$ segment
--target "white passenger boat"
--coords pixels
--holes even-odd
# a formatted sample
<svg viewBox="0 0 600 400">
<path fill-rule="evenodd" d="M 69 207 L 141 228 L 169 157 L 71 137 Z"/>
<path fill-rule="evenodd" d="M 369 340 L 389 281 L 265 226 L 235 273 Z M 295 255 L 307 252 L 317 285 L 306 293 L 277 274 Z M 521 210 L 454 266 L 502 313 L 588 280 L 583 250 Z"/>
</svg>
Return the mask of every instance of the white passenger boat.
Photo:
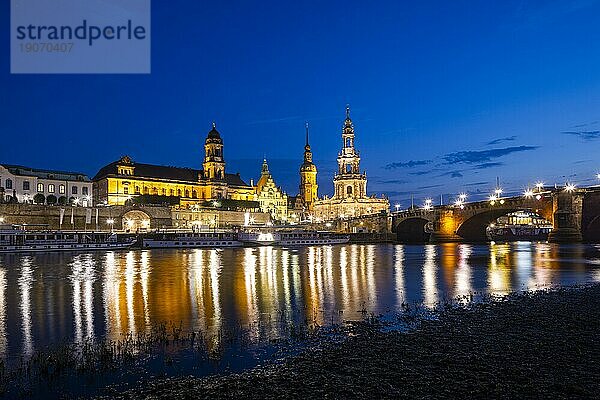
<svg viewBox="0 0 600 400">
<path fill-rule="evenodd" d="M 239 247 L 243 245 L 237 238 L 236 232 L 187 232 L 189 233 L 176 232 L 172 233 L 158 233 L 147 236 L 142 239 L 144 248 L 206 248 L 229 247 Z"/>
<path fill-rule="evenodd" d="M 291 247 L 299 246 L 322 245 L 342 244 L 349 242 L 349 236 L 330 232 L 299 230 L 267 230 L 256 229 L 252 230 L 247 230 L 243 231 L 238 234 L 238 240 L 247 245 L 269 245 Z"/>
<path fill-rule="evenodd" d="M 105 250 L 116 250 L 129 248 L 135 243 L 135 239 L 125 238 L 119 237 L 116 233 L 104 232 L 53 231 L 51 230 L 26 230 L 24 226 L 16 225 L 4 225 L 0 227 L 0 253 L 42 252 L 63 251 L 82 251 Z"/>
</svg>

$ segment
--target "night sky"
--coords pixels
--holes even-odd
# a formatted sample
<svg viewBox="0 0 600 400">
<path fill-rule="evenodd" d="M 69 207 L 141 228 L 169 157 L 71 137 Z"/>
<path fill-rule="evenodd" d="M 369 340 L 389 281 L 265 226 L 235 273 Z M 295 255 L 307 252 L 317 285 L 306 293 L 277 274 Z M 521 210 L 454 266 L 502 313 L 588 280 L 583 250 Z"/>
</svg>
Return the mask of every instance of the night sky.
<svg viewBox="0 0 600 400">
<path fill-rule="evenodd" d="M 426 198 L 452 197 L 464 190 L 475 200 L 490 194 L 498 177 L 505 190 L 519 192 L 540 179 L 548 184 L 571 182 L 581 185 L 597 184 L 600 121 L 600 1 L 513 1 L 333 2 L 222 2 L 154 0 L 152 10 L 152 73 L 148 75 L 10 75 L 9 70 L 9 1 L 1 1 L 0 82 L 0 162 L 52 169 L 81 171 L 93 176 L 100 167 L 126 154 L 140 162 L 201 168 L 204 139 L 214 120 L 223 138 L 228 172 L 240 172 L 246 181 L 259 178 L 263 155 L 268 158 L 274 178 L 289 194 L 296 194 L 304 141 L 304 121 L 310 121 L 312 150 L 319 173 L 320 195 L 333 193 L 332 180 L 346 104 L 351 105 L 362 169 L 367 171 L 369 193 L 389 195 L 392 204 L 408 205 L 412 193 L 417 203 Z"/>
</svg>

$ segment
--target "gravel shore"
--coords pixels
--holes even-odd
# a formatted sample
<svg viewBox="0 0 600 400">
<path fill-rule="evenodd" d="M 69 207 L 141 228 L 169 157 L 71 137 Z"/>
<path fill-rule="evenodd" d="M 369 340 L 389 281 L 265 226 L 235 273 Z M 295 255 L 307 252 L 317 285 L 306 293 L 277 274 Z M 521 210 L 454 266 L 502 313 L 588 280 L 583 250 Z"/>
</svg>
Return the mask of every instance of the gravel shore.
<svg viewBox="0 0 600 400">
<path fill-rule="evenodd" d="M 423 321 L 409 333 L 385 332 L 368 324 L 359 325 L 347 340 L 309 349 L 284 361 L 256 368 L 243 373 L 197 378 L 162 379 L 116 395 L 122 398 L 154 398 L 158 399 L 207 398 L 497 398 L 600 398 L 600 285 L 578 288 L 565 288 L 539 292 L 510 295 L 503 300 L 477 304 L 469 309 L 449 308 L 443 311 L 438 319 Z"/>
</svg>

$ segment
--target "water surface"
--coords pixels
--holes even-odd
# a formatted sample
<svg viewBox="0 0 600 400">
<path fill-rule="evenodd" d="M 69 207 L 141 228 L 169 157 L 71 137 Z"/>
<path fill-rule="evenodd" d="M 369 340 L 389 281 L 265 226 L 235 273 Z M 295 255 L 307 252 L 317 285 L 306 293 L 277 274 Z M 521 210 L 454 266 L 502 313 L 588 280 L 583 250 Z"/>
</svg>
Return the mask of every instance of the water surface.
<svg viewBox="0 0 600 400">
<path fill-rule="evenodd" d="M 423 245 L 345 245 L 298 248 L 185 249 L 137 250 L 84 253 L 51 253 L 0 255 L 0 356 L 8 360 L 31 355 L 35 350 L 62 340 L 75 341 L 103 337 L 118 339 L 127 333 L 149 332 L 153 325 L 164 322 L 180 325 L 186 331 L 201 331 L 217 346 L 219 330 L 246 327 L 256 343 L 286 335 L 282 325 L 272 322 L 284 316 L 290 320 L 322 324 L 361 318 L 365 312 L 379 314 L 394 313 L 406 302 L 422 301 L 431 306 L 444 299 L 478 293 L 504 294 L 514 290 L 539 289 L 550 286 L 595 282 L 600 280 L 600 248 L 592 245 L 562 245 L 522 242 L 511 244 L 472 245 L 462 244 Z"/>
</svg>

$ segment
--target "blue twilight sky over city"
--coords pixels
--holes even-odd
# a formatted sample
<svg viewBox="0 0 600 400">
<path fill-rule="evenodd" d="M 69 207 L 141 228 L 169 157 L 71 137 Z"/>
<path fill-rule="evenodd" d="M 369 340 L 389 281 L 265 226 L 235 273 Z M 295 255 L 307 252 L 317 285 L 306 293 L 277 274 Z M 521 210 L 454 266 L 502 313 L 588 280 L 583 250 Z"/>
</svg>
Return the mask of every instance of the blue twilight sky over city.
<svg viewBox="0 0 600 400">
<path fill-rule="evenodd" d="M 413 194 L 416 202 L 443 194 L 448 200 L 460 192 L 468 192 L 474 200 L 492 192 L 497 176 L 507 191 L 521 191 L 540 179 L 548 184 L 571 182 L 581 185 L 596 184 L 600 165 L 597 154 L 600 143 L 600 1 L 539 1 L 307 2 L 221 2 L 154 0 L 152 6 L 152 73 L 147 75 L 11 75 L 9 55 L 9 1 L 0 4 L 2 30 L 0 74 L 0 162 L 43 168 L 81 171 L 93 176 L 100 167 L 126 154 L 140 162 L 201 168 L 204 139 L 214 120 L 223 138 L 228 172 L 239 172 L 246 181 L 259 176 L 262 158 L 266 155 L 276 182 L 290 194 L 297 194 L 304 141 L 304 121 L 310 121 L 311 145 L 319 173 L 320 195 L 331 194 L 345 106 L 349 103 L 370 194 L 385 194 L 405 207 Z"/>
</svg>

